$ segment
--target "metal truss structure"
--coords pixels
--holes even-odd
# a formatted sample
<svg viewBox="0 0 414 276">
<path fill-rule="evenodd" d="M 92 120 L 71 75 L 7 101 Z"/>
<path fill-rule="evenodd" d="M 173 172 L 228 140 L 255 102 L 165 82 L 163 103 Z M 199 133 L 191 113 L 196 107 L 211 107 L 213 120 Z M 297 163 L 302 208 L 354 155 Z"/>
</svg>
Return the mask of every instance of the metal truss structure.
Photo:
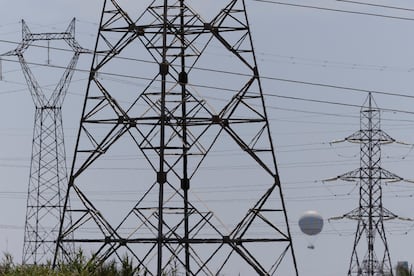
<svg viewBox="0 0 414 276">
<path fill-rule="evenodd" d="M 75 39 L 75 20 L 74 18 L 65 31 L 60 33 L 32 33 L 26 23 L 22 20 L 22 40 L 16 49 L 6 53 L 1 56 L 17 56 L 19 61 L 35 106 L 34 129 L 27 203 L 22 264 L 40 264 L 53 260 L 55 246 L 61 219 L 63 215 L 64 195 L 68 181 L 61 109 L 80 54 L 86 52 Z M 46 93 L 39 84 L 24 57 L 24 52 L 36 41 L 54 41 L 57 40 L 65 41 L 73 52 L 73 57 L 52 93 Z M 65 219 L 69 224 L 71 214 L 66 212 Z M 72 251 L 72 245 L 66 244 L 66 250 Z"/>
<path fill-rule="evenodd" d="M 359 206 L 343 216 L 331 219 L 340 219 L 345 218 L 357 221 L 357 226 L 349 269 L 347 275 L 372 276 L 393 275 L 390 255 L 384 225 L 384 221 L 391 220 L 399 217 L 383 207 L 382 194 L 383 183 L 390 182 L 402 181 L 402 178 L 384 169 L 381 165 L 381 146 L 395 142 L 396 141 L 381 129 L 380 109 L 375 104 L 371 92 L 369 95 L 360 113 L 360 130 L 343 140 L 352 143 L 356 143 L 360 144 L 360 168 L 341 175 L 336 178 L 345 181 L 355 181 L 359 183 Z M 366 237 L 366 243 L 363 238 Z"/>
<path fill-rule="evenodd" d="M 219 8 L 210 21 L 205 20 L 183 0 L 154 0 L 144 7 L 144 3 L 123 3 L 119 0 L 106 0 L 103 7 L 93 63 L 91 70 L 78 136 L 56 251 L 55 266 L 61 253 L 69 259 L 73 257 L 66 250 L 68 243 L 93 251 L 90 263 L 101 264 L 107 261 L 122 261 L 126 257 L 135 265 L 140 275 L 164 275 L 172 271 L 189 275 L 217 275 L 242 273 L 248 275 L 298 275 L 296 263 L 265 105 L 244 0 L 216 1 Z M 249 198 L 238 199 L 236 195 L 242 189 L 249 190 Z M 232 188 L 236 190 L 230 197 L 225 197 L 223 189 Z M 68 228 L 67 220 L 71 216 L 72 221 Z"/>
</svg>

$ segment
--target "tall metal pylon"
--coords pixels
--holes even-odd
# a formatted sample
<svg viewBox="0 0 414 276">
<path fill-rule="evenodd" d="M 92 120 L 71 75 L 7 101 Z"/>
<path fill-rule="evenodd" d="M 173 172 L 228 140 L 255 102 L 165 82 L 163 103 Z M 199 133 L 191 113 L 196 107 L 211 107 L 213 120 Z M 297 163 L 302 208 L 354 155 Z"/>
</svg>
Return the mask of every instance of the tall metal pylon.
<svg viewBox="0 0 414 276">
<path fill-rule="evenodd" d="M 111 260 L 121 261 L 126 255 L 136 265 L 140 275 L 163 275 L 171 270 L 188 275 L 220 275 L 224 273 L 258 275 L 298 275 L 296 263 L 265 105 L 244 0 L 209 2 L 209 7 L 216 5 L 220 7 L 212 20 L 206 21 L 188 5 L 191 1 L 163 0 L 148 1 L 145 8 L 143 2 L 127 4 L 117 0 L 104 1 L 95 53 L 82 115 L 66 201 L 72 200 L 72 207 L 65 205 L 65 214 L 71 214 L 73 223 L 67 228 L 66 215 L 62 217 L 61 228 L 57 245 L 56 257 L 62 252 L 70 259 L 64 245 L 74 243 L 93 252 L 91 262 L 99 264 Z M 232 186 L 241 189 L 249 188 L 249 199 L 239 200 L 233 196 L 225 202 L 220 191 L 214 192 L 214 200 L 204 199 L 196 194 L 199 189 L 221 189 Z M 225 168 L 230 164 L 236 165 L 245 158 L 248 169 L 235 172 Z M 127 159 L 116 167 L 108 167 L 106 161 L 120 160 L 123 156 Z M 240 155 L 234 156 L 223 154 L 234 148 Z M 206 164 L 218 166 L 217 170 L 206 170 Z M 215 152 L 221 153 L 220 160 L 212 159 Z M 144 165 L 136 162 L 138 158 L 143 159 Z"/>
<path fill-rule="evenodd" d="M 1 56 L 17 56 L 35 106 L 35 110 L 31 160 L 29 180 L 22 260 L 23 264 L 40 264 L 53 260 L 60 222 L 63 215 L 64 193 L 68 182 L 62 118 L 62 106 L 70 84 L 80 54 L 86 52 L 75 39 L 75 19 L 73 19 L 65 31 L 58 33 L 32 33 L 23 19 L 22 22 L 22 40 L 15 50 L 6 53 Z M 65 41 L 70 47 L 73 52 L 73 56 L 63 74 L 52 93 L 46 93 L 39 84 L 24 56 L 25 51 L 36 41 L 54 41 L 56 40 Z M 68 224 L 71 220 L 71 213 L 65 213 L 65 219 Z M 65 244 L 66 250 L 73 251 L 73 245 Z"/>
<path fill-rule="evenodd" d="M 387 209 L 383 205 L 383 185 L 388 182 L 402 181 L 402 178 L 384 169 L 381 164 L 381 145 L 397 142 L 381 129 L 380 109 L 375 104 L 372 94 L 370 93 L 360 112 L 360 130 L 351 135 L 343 140 L 352 143 L 356 143 L 360 144 L 360 168 L 349 172 L 330 180 L 338 179 L 345 181 L 359 182 L 359 206 L 350 212 L 340 217 L 336 217 L 331 219 L 340 219 L 345 218 L 357 221 L 357 225 L 350 263 L 347 275 L 350 276 L 356 275 L 361 276 L 374 276 L 393 275 L 392 265 L 387 240 L 384 223 L 386 221 L 398 218 L 399 217 Z M 366 239 L 362 239 L 365 235 Z"/>
</svg>

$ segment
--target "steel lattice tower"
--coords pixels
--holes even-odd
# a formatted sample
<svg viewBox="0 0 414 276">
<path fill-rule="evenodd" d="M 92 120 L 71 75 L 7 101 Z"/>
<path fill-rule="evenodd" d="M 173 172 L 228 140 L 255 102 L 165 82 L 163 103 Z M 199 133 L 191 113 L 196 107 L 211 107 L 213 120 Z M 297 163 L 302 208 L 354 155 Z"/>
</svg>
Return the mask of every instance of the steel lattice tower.
<svg viewBox="0 0 414 276">
<path fill-rule="evenodd" d="M 344 141 L 360 144 L 360 168 L 350 172 L 346 173 L 335 178 L 346 181 L 355 181 L 359 183 L 359 206 L 350 212 L 340 217 L 332 219 L 348 218 L 357 221 L 357 226 L 349 269 L 347 275 L 372 276 L 393 275 L 389 250 L 384 225 L 384 221 L 398 218 L 398 216 L 389 211 L 383 205 L 382 198 L 382 188 L 385 182 L 389 182 L 402 181 L 402 178 L 382 168 L 381 163 L 381 146 L 395 142 L 396 141 L 381 129 L 380 109 L 375 104 L 371 92 L 360 112 L 360 130 L 345 139 Z M 365 235 L 366 240 L 362 239 Z"/>
<path fill-rule="evenodd" d="M 68 182 L 62 118 L 62 105 L 70 83 L 80 54 L 85 51 L 75 39 L 75 20 L 74 18 L 65 31 L 60 33 L 32 33 L 24 21 L 22 19 L 22 40 L 16 49 L 6 53 L 2 56 L 17 56 L 19 61 L 35 106 L 35 110 L 32 151 L 28 191 L 23 250 L 23 264 L 37 264 L 52 260 L 54 256 L 54 251 L 61 219 L 63 214 L 64 192 Z M 24 57 L 24 53 L 34 42 L 62 40 L 68 44 L 73 52 L 73 56 L 64 73 L 52 93 L 47 93 L 42 89 Z M 71 221 L 71 213 L 65 213 L 65 220 Z M 71 244 L 66 244 L 67 251 L 72 249 Z"/>
<path fill-rule="evenodd" d="M 244 1 L 232 0 L 226 5 L 219 2 L 220 9 L 212 21 L 206 21 L 183 0 L 154 0 L 145 8 L 141 4 L 123 4 L 117 0 L 104 1 L 95 53 L 82 115 L 66 201 L 72 200 L 72 207 L 66 204 L 55 256 L 62 252 L 70 259 L 64 245 L 74 243 L 95 252 L 91 261 L 101 263 L 130 256 L 142 275 L 164 275 L 171 267 L 188 275 L 218 275 L 232 269 L 259 275 L 298 275 L 275 157 Z M 228 178 L 213 179 L 217 172 L 202 174 L 204 166 L 217 147 L 233 147 L 258 171 L 254 176 L 247 175 L 253 200 L 227 202 L 231 210 L 218 206 L 216 212 L 207 208 L 203 201 L 192 193 L 202 185 L 216 185 L 224 187 L 244 182 L 242 170 Z M 122 175 L 103 170 L 101 161 L 110 161 L 120 156 L 105 158 L 123 150 L 132 155 L 131 159 L 122 165 L 121 171 L 136 165 L 134 155 L 145 160 L 146 170 L 136 167 L 140 172 L 135 176 L 133 167 Z M 131 180 L 133 188 L 141 191 L 125 191 L 129 199 L 116 197 Z M 218 63 L 211 63 L 217 56 L 208 56 L 208 49 L 224 53 Z M 107 198 L 97 198 L 106 187 L 110 188 Z M 71 214 L 73 223 L 66 229 L 67 215 Z M 241 158 L 232 157 L 229 162 L 236 164 Z M 235 72 L 225 74 L 223 67 Z M 220 173 L 226 164 L 221 160 Z M 220 198 L 218 191 L 214 196 Z"/>
</svg>

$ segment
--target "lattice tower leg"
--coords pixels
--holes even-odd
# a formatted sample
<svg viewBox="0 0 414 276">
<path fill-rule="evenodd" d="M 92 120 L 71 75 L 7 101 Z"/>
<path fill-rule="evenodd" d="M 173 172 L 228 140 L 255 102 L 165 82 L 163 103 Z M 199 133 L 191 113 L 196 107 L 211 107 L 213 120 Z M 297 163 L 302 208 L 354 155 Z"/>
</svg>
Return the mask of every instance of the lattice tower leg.
<svg viewBox="0 0 414 276">
<path fill-rule="evenodd" d="M 112 0 L 104 3 L 96 47 L 69 183 L 67 198 L 79 204 L 63 209 L 72 215 L 73 223 L 68 229 L 61 228 L 56 253 L 61 252 L 64 245 L 73 242 L 94 252 L 90 262 L 98 265 L 110 260 L 121 261 L 127 255 L 142 274 L 159 275 L 173 271 L 193 275 L 218 275 L 232 270 L 261 275 L 298 275 L 287 217 L 263 95 L 249 28 L 244 0 L 233 0 L 219 10 L 212 20 L 207 21 L 187 5 L 189 1 L 152 1 L 147 8 L 140 11 L 142 4 L 130 4 L 128 10 L 120 1 Z M 254 176 L 247 174 L 245 178 L 228 171 L 233 176 L 214 179 L 215 173 L 202 174 L 214 151 L 227 150 L 233 146 L 256 172 Z M 251 187 L 254 199 L 239 201 L 232 198 L 227 204 L 236 203 L 227 209 L 195 195 L 198 189 L 216 185 L 224 187 L 236 181 L 239 187 Z M 129 154 L 145 160 L 146 164 L 135 167 L 140 173 L 134 174 L 135 169 L 123 174 L 98 172 L 106 160 L 114 160 L 126 147 Z M 206 49 L 221 50 L 228 59 L 212 65 Z M 240 74 L 225 74 L 214 65 L 240 70 Z M 95 190 L 107 190 L 107 198 L 97 198 Z M 123 168 L 138 165 L 131 161 L 122 164 Z M 116 197 L 127 188 L 129 197 Z M 133 63 L 148 59 L 152 61 L 139 64 Z M 228 162 L 238 163 L 237 157 Z M 143 83 L 135 84 L 137 78 Z M 222 156 L 223 168 L 226 162 Z"/>
</svg>

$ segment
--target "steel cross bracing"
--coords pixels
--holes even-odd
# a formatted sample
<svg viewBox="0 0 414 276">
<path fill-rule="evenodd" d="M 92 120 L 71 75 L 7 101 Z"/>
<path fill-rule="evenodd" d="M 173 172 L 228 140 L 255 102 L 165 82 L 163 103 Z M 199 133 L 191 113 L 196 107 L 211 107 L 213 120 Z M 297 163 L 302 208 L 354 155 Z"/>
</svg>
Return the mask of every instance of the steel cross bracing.
<svg viewBox="0 0 414 276">
<path fill-rule="evenodd" d="M 66 201 L 71 200 L 72 206 L 66 205 L 56 251 L 56 256 L 63 252 L 69 260 L 72 256 L 65 251 L 65 245 L 74 243 L 94 253 L 91 262 L 98 264 L 113 260 L 120 261 L 127 255 L 141 275 L 162 275 L 171 271 L 188 275 L 217 275 L 240 272 L 261 275 L 298 275 L 283 195 L 277 170 L 273 145 L 245 7 L 244 0 L 231 0 L 225 7 L 221 0 L 217 2 L 220 8 L 212 19 L 207 21 L 187 5 L 190 1 L 154 0 L 143 9 L 143 4 L 123 4 L 116 0 L 104 1 L 95 53 L 82 115 Z M 195 193 L 212 186 L 225 188 L 232 185 L 251 190 L 249 199 L 239 200 L 232 196 L 225 201 L 219 191 L 213 194 L 214 199 L 204 199 Z M 241 160 L 249 164 L 247 170 L 235 172 L 225 168 L 230 164 L 236 164 Z M 222 154 L 231 147 L 241 154 L 237 156 Z M 227 75 L 220 71 L 227 67 L 240 75 Z M 126 160 L 119 161 L 118 168 L 109 166 L 107 162 L 121 160 L 124 155 Z M 218 171 L 206 170 L 206 164 L 219 166 Z M 69 213 L 72 218 L 71 226 L 65 229 L 66 222 Z M 219 160 L 213 158 L 216 152 L 221 153 Z M 143 163 L 137 163 L 141 157 Z"/>
<path fill-rule="evenodd" d="M 80 54 L 86 52 L 75 39 L 75 20 L 74 18 L 65 31 L 60 33 L 32 33 L 24 21 L 22 21 L 22 40 L 16 49 L 6 53 L 2 56 L 17 56 L 21 65 L 28 87 L 35 105 L 34 127 L 30 173 L 28 191 L 23 250 L 23 264 L 41 264 L 53 259 L 60 222 L 63 214 L 64 192 L 67 185 L 67 171 L 61 108 L 70 83 Z M 24 57 L 24 53 L 35 41 L 64 40 L 70 47 L 73 52 L 70 62 L 53 92 L 49 96 L 45 93 L 37 81 Z M 71 213 L 65 213 L 65 219 L 67 223 L 71 221 Z M 65 244 L 65 249 L 72 252 L 73 245 Z"/>
<path fill-rule="evenodd" d="M 395 142 L 396 141 L 381 129 L 380 109 L 376 105 L 370 92 L 365 104 L 362 108 L 360 114 L 361 119 L 360 130 L 345 139 L 345 141 L 360 144 L 360 168 L 337 177 L 336 179 L 340 179 L 346 181 L 355 181 L 359 182 L 359 205 L 356 209 L 338 218 L 347 218 L 357 221 L 357 226 L 348 275 L 368 276 L 393 275 L 390 255 L 384 225 L 384 221 L 398 218 L 398 216 L 389 211 L 383 206 L 382 197 L 382 187 L 384 183 L 389 182 L 402 181 L 402 178 L 382 168 L 381 163 L 381 145 Z"/>
</svg>

